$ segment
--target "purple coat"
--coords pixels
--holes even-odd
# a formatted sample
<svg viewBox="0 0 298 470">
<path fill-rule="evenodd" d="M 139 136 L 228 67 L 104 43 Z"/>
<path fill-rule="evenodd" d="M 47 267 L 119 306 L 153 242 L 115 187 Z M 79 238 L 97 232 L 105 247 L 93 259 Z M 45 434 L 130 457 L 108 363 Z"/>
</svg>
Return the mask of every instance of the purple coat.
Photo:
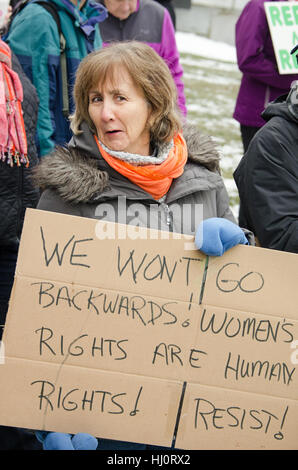
<svg viewBox="0 0 298 470">
<path fill-rule="evenodd" d="M 130 15 L 127 19 L 121 20 L 110 14 L 110 12 L 105 21 L 99 24 L 100 32 L 104 45 L 110 42 L 116 41 L 137 40 L 146 43 L 154 49 L 164 60 L 167 64 L 170 70 L 176 85 L 178 94 L 178 102 L 182 115 L 186 116 L 187 112 L 184 91 L 184 85 L 182 79 L 183 73 L 183 69 L 180 63 L 179 54 L 176 43 L 174 27 L 168 10 L 158 3 L 151 0 L 139 0 L 136 11 Z M 104 6 L 104 0 L 100 1 Z"/>
<path fill-rule="evenodd" d="M 237 59 L 239 68 L 243 74 L 233 117 L 244 126 L 261 127 L 266 123 L 260 116 L 267 104 L 283 94 L 288 93 L 292 82 L 298 79 L 298 74 L 279 75 L 278 71 L 264 7 L 265 0 L 251 0 L 244 8 L 236 24 L 236 41 Z M 291 44 L 289 44 L 289 52 L 291 48 Z M 280 0 L 270 0 L 273 1 L 282 1 Z"/>
</svg>

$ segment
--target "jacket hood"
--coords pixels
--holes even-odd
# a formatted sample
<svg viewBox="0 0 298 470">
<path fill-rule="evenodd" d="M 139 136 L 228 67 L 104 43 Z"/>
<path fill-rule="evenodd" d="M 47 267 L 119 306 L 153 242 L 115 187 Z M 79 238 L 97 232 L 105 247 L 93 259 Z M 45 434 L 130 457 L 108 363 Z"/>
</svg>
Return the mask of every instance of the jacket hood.
<svg viewBox="0 0 298 470">
<path fill-rule="evenodd" d="M 42 158 L 41 163 L 34 169 L 34 178 L 37 185 L 43 190 L 51 188 L 57 191 L 62 199 L 71 203 L 87 203 L 95 199 L 109 187 L 111 182 L 118 187 L 125 186 L 135 188 L 135 185 L 126 178 L 111 168 L 101 156 L 98 148 L 91 132 L 87 124 L 83 123 L 81 127 L 83 133 L 73 136 L 67 147 L 58 147 L 51 153 L 47 156 Z M 211 137 L 201 134 L 195 126 L 187 123 L 183 128 L 183 135 L 186 141 L 188 153 L 188 162 L 203 167 L 213 173 L 219 174 L 219 163 L 220 157 L 215 144 Z"/>
<path fill-rule="evenodd" d="M 272 117 L 279 116 L 290 121 L 298 122 L 298 81 L 294 81 L 291 87 L 289 94 L 285 94 L 280 96 L 276 100 L 271 103 L 269 103 L 265 110 L 262 114 L 263 120 L 269 121 Z"/>
</svg>

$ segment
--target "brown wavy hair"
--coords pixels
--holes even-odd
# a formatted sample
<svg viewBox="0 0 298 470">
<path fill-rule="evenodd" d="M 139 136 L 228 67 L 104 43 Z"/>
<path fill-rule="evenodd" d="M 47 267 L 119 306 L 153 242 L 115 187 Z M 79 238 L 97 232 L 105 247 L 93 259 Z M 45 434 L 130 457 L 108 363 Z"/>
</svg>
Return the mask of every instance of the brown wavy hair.
<svg viewBox="0 0 298 470">
<path fill-rule="evenodd" d="M 81 62 L 77 70 L 74 88 L 75 111 L 71 118 L 71 128 L 75 135 L 80 133 L 80 126 L 83 121 L 87 122 L 92 131 L 97 132 L 88 112 L 89 100 L 89 93 L 91 88 L 104 85 L 107 80 L 113 80 L 114 72 L 121 67 L 125 68 L 134 82 L 142 91 L 150 107 L 151 112 L 148 124 L 150 132 L 151 142 L 162 143 L 170 141 L 177 132 L 181 130 L 182 126 L 180 112 L 177 106 L 177 89 L 169 69 L 164 61 L 149 45 L 136 41 L 124 41 L 111 44 L 101 49 L 88 54 Z"/>
</svg>

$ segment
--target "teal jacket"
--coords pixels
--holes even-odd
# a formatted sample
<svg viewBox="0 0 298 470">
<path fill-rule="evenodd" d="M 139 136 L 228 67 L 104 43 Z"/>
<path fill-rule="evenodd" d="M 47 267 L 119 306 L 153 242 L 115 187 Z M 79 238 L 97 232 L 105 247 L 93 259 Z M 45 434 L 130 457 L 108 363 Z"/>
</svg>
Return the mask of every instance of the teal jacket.
<svg viewBox="0 0 298 470">
<path fill-rule="evenodd" d="M 14 17 L 6 40 L 18 58 L 25 72 L 35 86 L 39 97 L 39 107 L 37 129 L 37 144 L 40 156 L 46 155 L 58 144 L 62 145 L 69 141 L 71 134 L 68 121 L 62 114 L 62 82 L 61 77 L 59 36 L 56 23 L 51 14 L 33 0 Z M 101 5 L 97 4 L 91 0 L 87 0 L 81 11 L 68 0 L 50 0 L 57 8 L 61 23 L 61 28 L 66 40 L 66 50 L 69 99 L 70 103 L 70 112 L 74 112 L 74 106 L 72 93 L 76 70 L 80 62 L 89 52 L 102 46 L 102 42 L 99 30 L 98 23 L 104 20 L 107 15 L 106 9 Z"/>
</svg>

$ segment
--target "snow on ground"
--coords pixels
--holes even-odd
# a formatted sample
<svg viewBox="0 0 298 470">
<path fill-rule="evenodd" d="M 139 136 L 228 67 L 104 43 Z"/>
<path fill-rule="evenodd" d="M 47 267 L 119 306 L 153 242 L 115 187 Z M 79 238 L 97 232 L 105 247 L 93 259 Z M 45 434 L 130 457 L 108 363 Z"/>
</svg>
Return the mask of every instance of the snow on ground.
<svg viewBox="0 0 298 470">
<path fill-rule="evenodd" d="M 233 118 L 233 113 L 241 76 L 237 65 L 236 50 L 234 46 L 221 42 L 214 41 L 192 33 L 186 33 L 177 31 L 175 36 L 184 72 L 183 80 L 184 80 L 189 120 L 197 125 L 204 132 L 212 136 L 218 147 L 221 158 L 221 166 L 224 180 L 229 194 L 232 209 L 236 217 L 238 213 L 238 192 L 232 175 L 243 154 L 243 150 L 240 137 L 239 124 Z"/>
<path fill-rule="evenodd" d="M 236 63 L 236 50 L 234 46 L 225 43 L 212 40 L 192 33 L 176 32 L 176 39 L 178 48 L 181 53 L 188 53 L 209 59 L 214 59 L 223 61 L 228 62 Z"/>
</svg>

